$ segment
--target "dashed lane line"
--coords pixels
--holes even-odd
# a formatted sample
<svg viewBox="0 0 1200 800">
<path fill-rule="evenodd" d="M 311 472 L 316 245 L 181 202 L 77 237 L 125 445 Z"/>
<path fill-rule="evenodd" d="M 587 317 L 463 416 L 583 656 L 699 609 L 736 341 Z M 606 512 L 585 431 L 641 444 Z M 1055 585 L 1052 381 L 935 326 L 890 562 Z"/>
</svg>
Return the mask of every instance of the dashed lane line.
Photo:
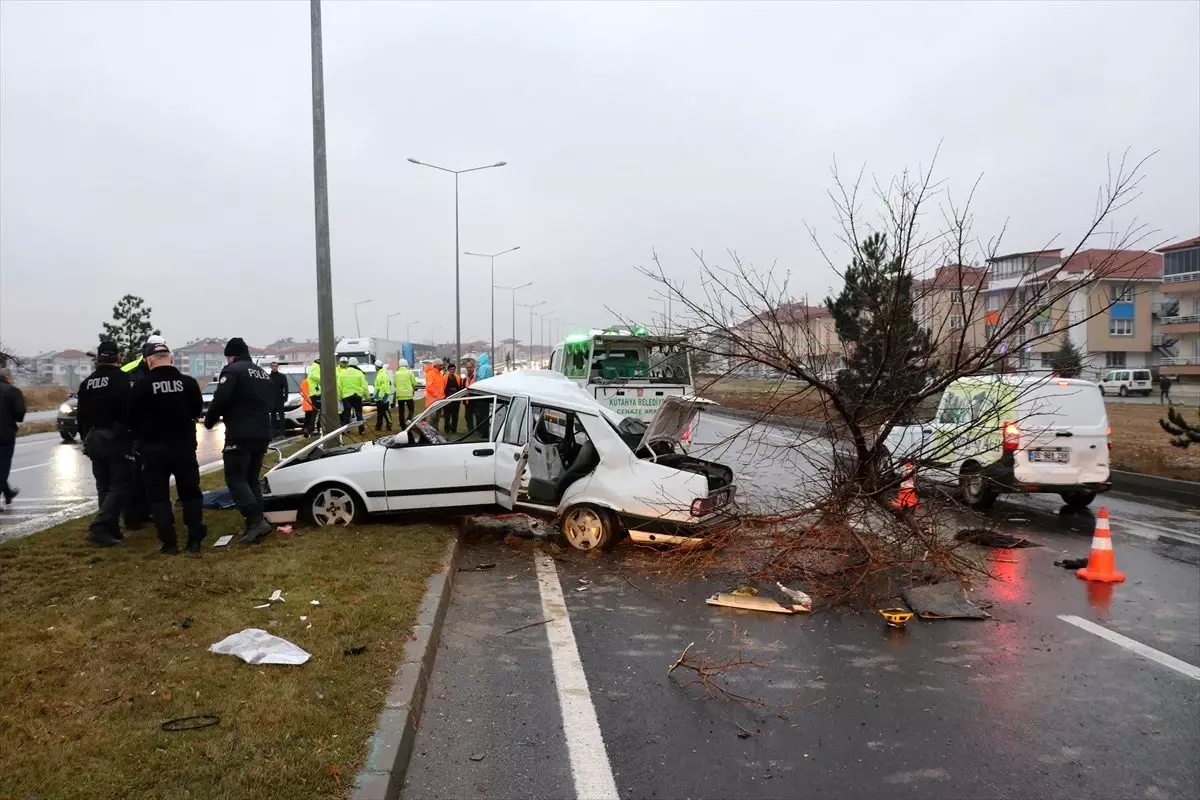
<svg viewBox="0 0 1200 800">
<path fill-rule="evenodd" d="M 1195 680 L 1200 680 L 1200 667 L 1195 666 L 1080 617 L 1072 615 L 1058 615 L 1059 619 L 1107 640 L 1138 655 L 1167 667 Z"/>
<path fill-rule="evenodd" d="M 550 648 L 554 678 L 563 720 L 563 725 L 577 800 L 619 800 L 619 796 L 587 682 L 554 562 L 549 556 L 539 552 L 534 555 L 544 618 L 551 620 L 545 626 Z"/>
</svg>

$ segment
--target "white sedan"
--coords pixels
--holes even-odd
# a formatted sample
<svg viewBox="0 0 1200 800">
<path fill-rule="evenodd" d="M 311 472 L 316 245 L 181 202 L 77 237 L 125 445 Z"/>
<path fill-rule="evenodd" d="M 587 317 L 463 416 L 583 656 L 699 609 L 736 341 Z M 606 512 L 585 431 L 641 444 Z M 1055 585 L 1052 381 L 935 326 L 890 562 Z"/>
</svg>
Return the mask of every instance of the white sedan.
<svg viewBox="0 0 1200 800">
<path fill-rule="evenodd" d="M 271 522 L 291 522 L 301 516 L 319 525 L 349 525 L 375 513 L 497 507 L 521 510 L 558 521 L 570 545 L 583 550 L 611 546 L 625 531 L 636 541 L 682 543 L 717 521 L 734 496 L 734 474 L 728 466 L 691 457 L 680 450 L 680 435 L 689 428 L 703 399 L 672 397 L 649 424 L 620 417 L 560 374 L 537 370 L 512 372 L 484 380 L 424 411 L 404 432 L 372 442 L 342 444 L 342 436 L 354 423 L 313 442 L 269 471 L 264 481 L 267 516 Z"/>
</svg>

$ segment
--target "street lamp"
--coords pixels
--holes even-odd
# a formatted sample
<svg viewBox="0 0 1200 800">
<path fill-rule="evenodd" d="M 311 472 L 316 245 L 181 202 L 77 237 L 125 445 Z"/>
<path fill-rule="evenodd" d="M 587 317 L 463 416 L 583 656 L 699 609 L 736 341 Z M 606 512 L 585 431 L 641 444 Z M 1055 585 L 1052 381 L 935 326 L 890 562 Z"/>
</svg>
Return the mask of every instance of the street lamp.
<svg viewBox="0 0 1200 800">
<path fill-rule="evenodd" d="M 413 321 L 406 324 L 406 341 L 412 343 L 411 334 L 411 327 L 415 324 L 419 324 L 420 321 Z"/>
<path fill-rule="evenodd" d="M 512 306 L 512 360 L 515 369 L 516 356 L 515 317 L 515 295 L 516 291 L 531 286 L 533 282 L 526 283 L 512 287 L 493 285 L 493 289 L 499 289 L 511 292 Z"/>
<path fill-rule="evenodd" d="M 438 325 L 434 327 L 431 331 L 430 343 L 434 347 L 436 352 L 437 341 L 436 343 L 436 335 L 438 331 L 443 329 L 443 326 Z"/>
<path fill-rule="evenodd" d="M 541 301 L 531 304 L 516 304 L 529 309 L 530 317 L 530 335 L 528 347 L 527 349 L 531 368 L 532 368 L 532 361 L 533 357 L 532 350 L 534 338 L 533 335 L 533 319 L 534 313 L 533 309 L 545 304 L 546 301 Z"/>
<path fill-rule="evenodd" d="M 459 175 L 470 172 L 491 168 L 504 167 L 508 162 L 500 161 L 492 164 L 461 170 L 454 170 L 414 159 L 410 157 L 408 161 L 416 165 L 426 166 L 437 170 L 453 174 L 455 179 L 455 296 L 456 318 L 456 365 L 461 359 L 461 319 L 460 286 L 460 256 L 459 233 Z"/>
<path fill-rule="evenodd" d="M 543 314 L 538 314 L 539 320 L 539 329 L 540 347 L 544 353 L 547 347 L 546 327 L 548 323 L 552 324 L 555 320 L 550 311 Z"/>
<path fill-rule="evenodd" d="M 390 319 L 396 316 L 398 316 L 406 312 L 396 312 L 392 314 L 387 315 L 385 329 L 385 339 L 390 340 Z"/>
<path fill-rule="evenodd" d="M 490 259 L 491 267 L 491 276 L 490 281 L 492 285 L 491 300 L 491 331 L 490 356 L 494 361 L 495 357 L 495 308 L 494 259 L 499 256 L 521 249 L 520 246 L 515 246 L 510 249 L 493 254 L 486 254 L 470 252 L 464 252 L 465 255 L 480 257 L 486 257 Z"/>
<path fill-rule="evenodd" d="M 356 322 L 356 336 L 361 337 L 361 330 L 359 325 L 358 306 L 371 302 L 372 302 L 371 298 L 364 300 L 358 301 L 353 304 Z"/>
</svg>

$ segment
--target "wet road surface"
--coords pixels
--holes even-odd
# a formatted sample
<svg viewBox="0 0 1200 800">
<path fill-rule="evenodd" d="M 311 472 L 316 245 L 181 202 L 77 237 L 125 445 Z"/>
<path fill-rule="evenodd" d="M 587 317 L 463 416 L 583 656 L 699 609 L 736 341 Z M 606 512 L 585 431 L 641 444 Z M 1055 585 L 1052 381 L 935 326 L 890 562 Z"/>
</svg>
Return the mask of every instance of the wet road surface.
<svg viewBox="0 0 1200 800">
<path fill-rule="evenodd" d="M 992 513 L 1001 528 L 1041 546 L 1009 550 L 979 549 L 996 579 L 970 594 L 993 615 L 989 620 L 912 621 L 904 631 L 888 630 L 876 614 L 775 615 L 706 606 L 706 596 L 731 588 L 728 577 L 683 578 L 659 574 L 662 557 L 624 542 L 612 554 L 587 554 L 530 542 L 504 544 L 492 535 L 469 540 L 460 565 L 497 564 L 488 571 L 458 573 L 404 793 L 405 798 L 516 797 L 933 797 L 1195 798 L 1200 790 L 1200 549 L 1158 540 L 1163 532 L 1200 533 L 1195 512 L 1112 497 L 1115 560 L 1128 581 L 1114 586 L 1086 583 L 1052 562 L 1088 555 L 1094 526 L 1092 515 L 1062 515 L 1047 498 L 1019 498 Z M 802 452 L 759 454 L 762 443 L 733 442 L 725 459 L 738 464 L 744 490 L 749 476 L 768 495 L 787 491 L 779 475 L 814 469 Z M 668 669 L 690 642 L 692 657 L 718 664 L 739 658 L 754 662 L 712 677 L 755 703 L 706 699 L 693 671 Z M 576 663 L 587 688 L 566 699 L 556 683 Z M 696 444 L 716 439 L 737 423 L 719 420 L 701 425 Z M 1070 621 L 1078 619 L 1112 635 L 1105 637 Z M 1129 640 L 1152 648 L 1147 656 L 1130 649 Z M 785 444 L 794 441 L 790 432 L 767 432 Z"/>
</svg>

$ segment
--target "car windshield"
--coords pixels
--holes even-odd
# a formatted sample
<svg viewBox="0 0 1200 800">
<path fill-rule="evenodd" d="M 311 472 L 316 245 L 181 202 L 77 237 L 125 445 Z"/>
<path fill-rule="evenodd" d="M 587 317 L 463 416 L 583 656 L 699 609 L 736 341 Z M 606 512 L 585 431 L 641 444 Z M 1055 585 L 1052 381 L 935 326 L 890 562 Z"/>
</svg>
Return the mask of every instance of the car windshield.
<svg viewBox="0 0 1200 800">
<path fill-rule="evenodd" d="M 219 385 L 217 381 L 211 381 L 207 384 L 206 384 L 202 390 L 202 394 L 210 396 L 215 393 Z"/>
</svg>

